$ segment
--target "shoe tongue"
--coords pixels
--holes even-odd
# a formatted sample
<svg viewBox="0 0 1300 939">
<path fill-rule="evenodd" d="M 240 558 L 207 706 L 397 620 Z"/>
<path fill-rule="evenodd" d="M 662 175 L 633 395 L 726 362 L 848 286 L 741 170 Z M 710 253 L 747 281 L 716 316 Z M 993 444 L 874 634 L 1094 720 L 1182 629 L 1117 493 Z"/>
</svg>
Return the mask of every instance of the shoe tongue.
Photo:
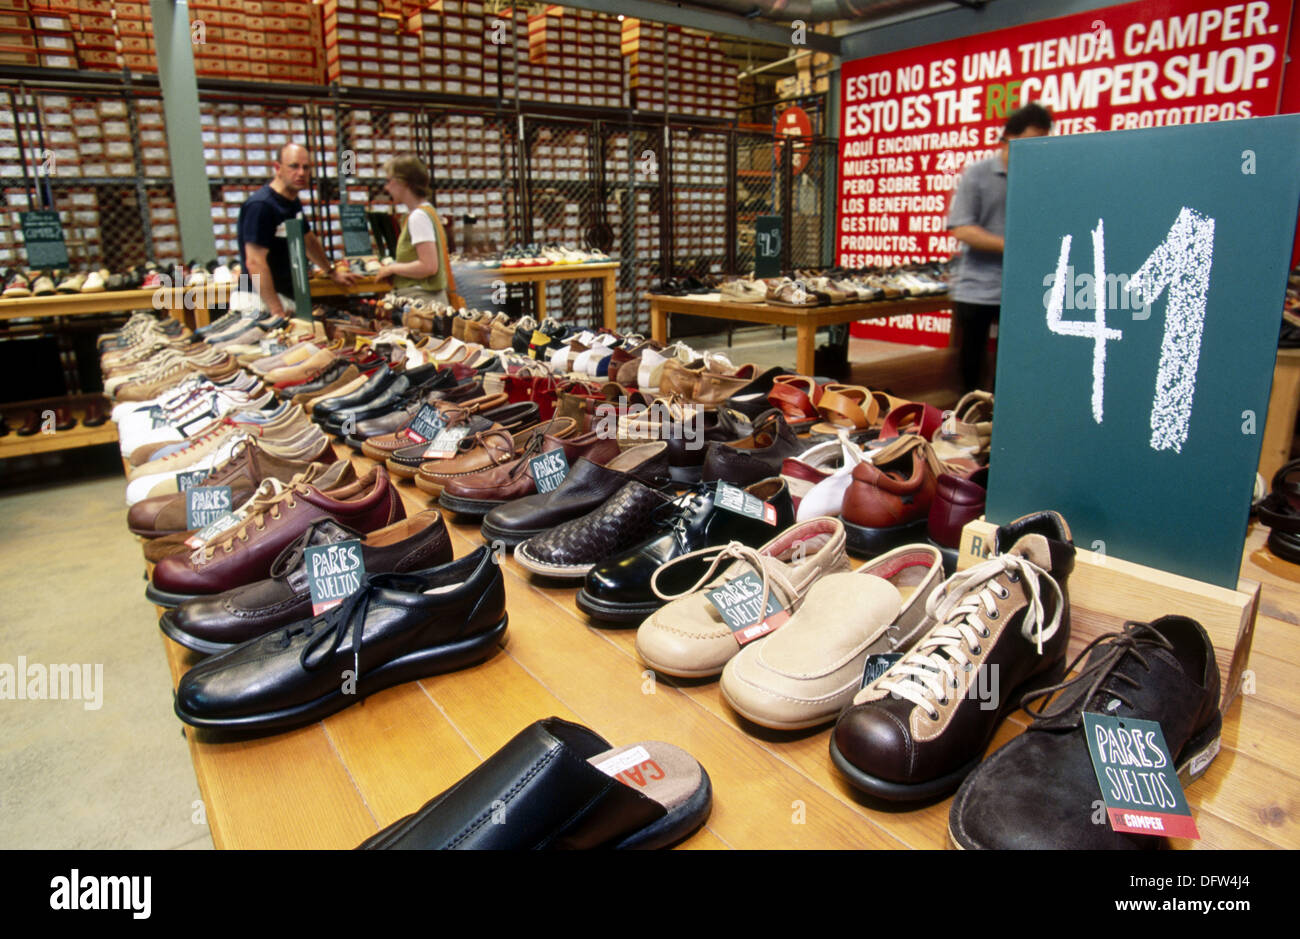
<svg viewBox="0 0 1300 939">
<path fill-rule="evenodd" d="M 1027 534 L 1019 539 L 1011 548 L 1009 552 L 1024 557 L 1042 569 L 1050 571 L 1052 567 L 1052 562 L 1050 546 L 1047 538 L 1040 534 Z"/>
</svg>

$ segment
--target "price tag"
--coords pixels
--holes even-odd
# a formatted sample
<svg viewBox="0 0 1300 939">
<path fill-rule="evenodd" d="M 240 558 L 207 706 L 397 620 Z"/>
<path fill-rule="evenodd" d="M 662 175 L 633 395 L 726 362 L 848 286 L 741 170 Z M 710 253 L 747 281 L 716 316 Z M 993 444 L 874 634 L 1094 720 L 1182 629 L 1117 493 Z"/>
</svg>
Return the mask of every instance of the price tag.
<svg viewBox="0 0 1300 939">
<path fill-rule="evenodd" d="M 776 508 L 739 488 L 724 482 L 718 482 L 715 500 L 719 507 L 744 516 L 765 522 L 770 525 L 775 525 L 777 520 Z"/>
<path fill-rule="evenodd" d="M 778 277 L 781 273 L 781 259 L 782 255 L 781 232 L 784 219 L 780 216 L 759 216 L 755 222 L 755 276 L 759 278 Z"/>
<path fill-rule="evenodd" d="M 407 437 L 416 443 L 424 443 L 435 438 L 445 425 L 445 417 L 439 409 L 432 405 L 424 404 L 404 432 Z"/>
<path fill-rule="evenodd" d="M 540 454 L 530 459 L 529 469 L 539 493 L 548 493 L 557 488 L 567 475 L 569 470 L 569 465 L 563 449 L 557 449 Z"/>
<path fill-rule="evenodd" d="M 197 532 L 185 541 L 186 546 L 192 549 L 196 549 L 213 540 L 216 536 L 234 528 L 238 525 L 241 519 L 238 513 L 232 512 L 223 516 Z"/>
<path fill-rule="evenodd" d="M 880 653 L 868 655 L 865 663 L 862 681 L 860 687 L 865 688 L 883 675 L 898 661 L 903 657 L 903 653 Z"/>
<path fill-rule="evenodd" d="M 372 253 L 369 225 L 364 206 L 342 201 L 340 205 L 340 218 L 343 240 L 344 255 L 348 257 L 361 257 Z"/>
<path fill-rule="evenodd" d="M 360 588 L 365 572 L 362 544 L 357 538 L 332 544 L 307 547 L 304 553 L 304 561 L 311 595 L 313 615 L 317 615 L 337 605 Z"/>
<path fill-rule="evenodd" d="M 177 475 L 176 479 L 179 492 L 186 492 L 200 485 L 210 474 L 210 470 L 195 470 L 197 471 L 184 472 Z M 197 526 L 187 526 L 193 528 Z"/>
<path fill-rule="evenodd" d="M 69 259 L 59 216 L 56 211 L 43 210 L 19 213 L 29 268 L 34 269 L 62 268 L 68 265 Z"/>
<path fill-rule="evenodd" d="M 1160 725 L 1156 722 L 1084 711 L 1083 716 L 1089 750 L 1112 828 L 1118 832 L 1157 835 L 1175 838 L 1200 839 Z"/>
<path fill-rule="evenodd" d="M 748 572 L 708 592 L 705 596 L 717 609 L 736 640 L 742 646 L 771 632 L 788 620 L 790 615 L 770 592 L 765 610 L 761 611 L 759 606 L 763 591 L 761 578 L 753 572 Z"/>
<path fill-rule="evenodd" d="M 444 459 L 455 455 L 459 442 L 468 435 L 470 429 L 467 425 L 444 429 L 437 434 L 423 453 L 424 458 L 435 459 Z"/>
<path fill-rule="evenodd" d="M 199 486 L 186 490 L 186 525 L 188 529 L 203 529 L 232 511 L 232 490 L 230 486 Z"/>
</svg>

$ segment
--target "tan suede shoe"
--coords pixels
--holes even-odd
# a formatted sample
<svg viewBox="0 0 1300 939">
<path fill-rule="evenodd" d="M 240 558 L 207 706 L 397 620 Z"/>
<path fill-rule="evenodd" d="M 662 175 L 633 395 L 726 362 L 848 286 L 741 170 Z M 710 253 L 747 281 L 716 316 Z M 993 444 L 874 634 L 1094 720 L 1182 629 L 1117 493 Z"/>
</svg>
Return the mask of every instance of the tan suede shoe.
<svg viewBox="0 0 1300 939">
<path fill-rule="evenodd" d="M 718 675 L 742 646 L 706 593 L 746 573 L 753 573 L 764 586 L 757 608 L 763 609 L 770 594 L 791 615 L 801 606 L 814 582 L 832 572 L 849 570 L 843 525 L 837 518 L 817 518 L 791 528 L 757 550 L 734 542 L 720 548 L 708 548 L 686 554 L 659 569 L 650 583 L 660 597 L 671 601 L 648 618 L 638 629 L 635 649 L 642 660 L 652 668 L 673 676 L 695 678 Z M 677 564 L 708 562 L 709 566 L 691 590 L 675 597 L 661 594 L 656 586 L 663 571 Z"/>
<path fill-rule="evenodd" d="M 729 705 L 746 719 L 765 727 L 784 730 L 808 728 L 834 720 L 861 687 L 866 663 L 873 656 L 908 652 L 925 629 L 927 600 L 944 579 L 942 556 L 933 546 L 916 544 L 902 547 L 865 564 L 852 573 L 830 573 L 814 584 L 800 609 L 780 629 L 744 647 L 724 668 L 719 686 Z"/>
</svg>

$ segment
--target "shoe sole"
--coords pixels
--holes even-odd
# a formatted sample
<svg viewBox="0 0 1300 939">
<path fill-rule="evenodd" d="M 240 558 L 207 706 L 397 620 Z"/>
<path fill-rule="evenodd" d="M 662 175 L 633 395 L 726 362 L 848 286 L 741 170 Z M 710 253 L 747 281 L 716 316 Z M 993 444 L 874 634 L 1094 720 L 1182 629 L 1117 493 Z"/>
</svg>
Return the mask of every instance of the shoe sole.
<svg viewBox="0 0 1300 939">
<path fill-rule="evenodd" d="M 480 500 L 468 499 L 449 495 L 444 488 L 438 497 L 438 504 L 444 508 L 461 514 L 477 516 L 484 516 L 495 508 L 506 503 L 502 500 Z M 417 478 L 417 487 L 419 482 Z"/>
<path fill-rule="evenodd" d="M 623 624 L 638 625 L 647 617 L 663 607 L 664 603 L 621 604 L 608 602 L 591 596 L 584 588 L 576 594 L 575 602 L 579 609 L 596 619 Z"/>
<path fill-rule="evenodd" d="M 701 827 L 707 820 L 711 812 L 712 798 L 711 778 L 701 766 L 701 784 L 686 801 L 661 818 L 613 845 L 614 850 L 655 850 L 669 847 L 679 842 Z"/>
<path fill-rule="evenodd" d="M 354 694 L 345 694 L 341 689 L 302 705 L 262 714 L 223 718 L 206 718 L 189 714 L 182 709 L 178 698 L 174 703 L 174 713 L 185 723 L 198 728 L 235 731 L 279 732 L 319 721 L 375 693 L 397 685 L 470 666 L 486 659 L 500 643 L 507 629 L 508 616 L 503 616 L 502 620 L 485 633 L 403 656 L 363 675 Z"/>
<path fill-rule="evenodd" d="M 588 572 L 595 566 L 595 562 L 578 565 L 553 565 L 531 556 L 527 552 L 527 542 L 517 545 L 514 554 L 515 561 L 526 569 L 536 574 L 556 579 L 569 580 L 584 580 Z"/>
<path fill-rule="evenodd" d="M 846 535 L 846 547 L 849 552 L 871 558 L 907 544 L 925 541 L 928 528 L 928 517 L 923 517 L 915 521 L 902 525 L 885 528 L 875 528 L 858 525 L 842 519 Z"/>
<path fill-rule="evenodd" d="M 145 596 L 148 600 L 156 605 L 171 609 L 185 601 L 199 595 L 187 595 L 171 593 L 160 590 L 151 583 L 146 588 Z"/>
<path fill-rule="evenodd" d="M 398 462 L 390 458 L 385 460 L 385 464 L 390 474 L 404 479 L 415 479 L 418 474 L 418 464 L 415 466 L 410 466 Z"/>
<path fill-rule="evenodd" d="M 441 482 L 436 482 L 426 477 L 418 475 L 418 467 L 413 479 L 415 486 L 437 499 L 441 496 L 445 484 Z"/>
<path fill-rule="evenodd" d="M 187 530 L 169 530 L 139 529 L 128 526 L 131 533 L 150 540 L 180 533 Z"/>
<path fill-rule="evenodd" d="M 782 721 L 755 714 L 737 704 L 726 691 L 725 685 L 720 683 L 719 688 L 726 703 L 739 715 L 752 723 L 765 728 L 781 731 L 792 731 L 809 729 L 827 724 L 835 720 L 843 707 L 838 707 L 822 716 L 794 721 Z"/>
<path fill-rule="evenodd" d="M 1026 694 L 1058 683 L 1064 678 L 1066 659 L 1062 657 L 1042 672 L 1028 679 L 1010 693 L 990 728 L 987 736 L 973 758 L 955 770 L 934 779 L 911 784 L 891 782 L 872 776 L 848 761 L 837 748 L 833 732 L 830 739 L 830 753 L 833 763 L 851 785 L 869 795 L 892 802 L 917 802 L 945 797 L 958 789 L 963 781 L 982 761 L 997 729 L 1008 715 L 1019 709 L 1021 700 Z"/>
<path fill-rule="evenodd" d="M 171 610 L 163 613 L 159 620 L 159 628 L 167 637 L 185 648 L 207 655 L 215 655 L 235 647 L 238 643 L 219 643 L 207 641 L 191 635 L 179 629 L 171 620 Z"/>
</svg>

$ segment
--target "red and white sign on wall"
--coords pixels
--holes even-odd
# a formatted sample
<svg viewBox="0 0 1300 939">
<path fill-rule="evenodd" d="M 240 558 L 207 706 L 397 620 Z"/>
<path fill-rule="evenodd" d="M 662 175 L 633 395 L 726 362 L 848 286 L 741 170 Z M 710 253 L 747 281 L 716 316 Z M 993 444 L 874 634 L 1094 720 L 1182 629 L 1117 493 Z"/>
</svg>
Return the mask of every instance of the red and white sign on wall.
<svg viewBox="0 0 1300 939">
<path fill-rule="evenodd" d="M 946 232 L 946 211 L 963 166 L 996 152 L 1007 115 L 1032 100 L 1051 108 L 1057 135 L 1264 116 L 1278 113 L 1291 4 L 1288 0 L 1230 3 L 1208 0 L 1163 0 L 1125 4 L 846 63 L 842 67 L 839 205 L 836 250 L 837 264 L 850 268 L 944 260 L 956 252 L 957 242 Z M 948 328 L 909 330 L 855 323 L 852 334 L 939 346 L 947 345 Z"/>
</svg>

